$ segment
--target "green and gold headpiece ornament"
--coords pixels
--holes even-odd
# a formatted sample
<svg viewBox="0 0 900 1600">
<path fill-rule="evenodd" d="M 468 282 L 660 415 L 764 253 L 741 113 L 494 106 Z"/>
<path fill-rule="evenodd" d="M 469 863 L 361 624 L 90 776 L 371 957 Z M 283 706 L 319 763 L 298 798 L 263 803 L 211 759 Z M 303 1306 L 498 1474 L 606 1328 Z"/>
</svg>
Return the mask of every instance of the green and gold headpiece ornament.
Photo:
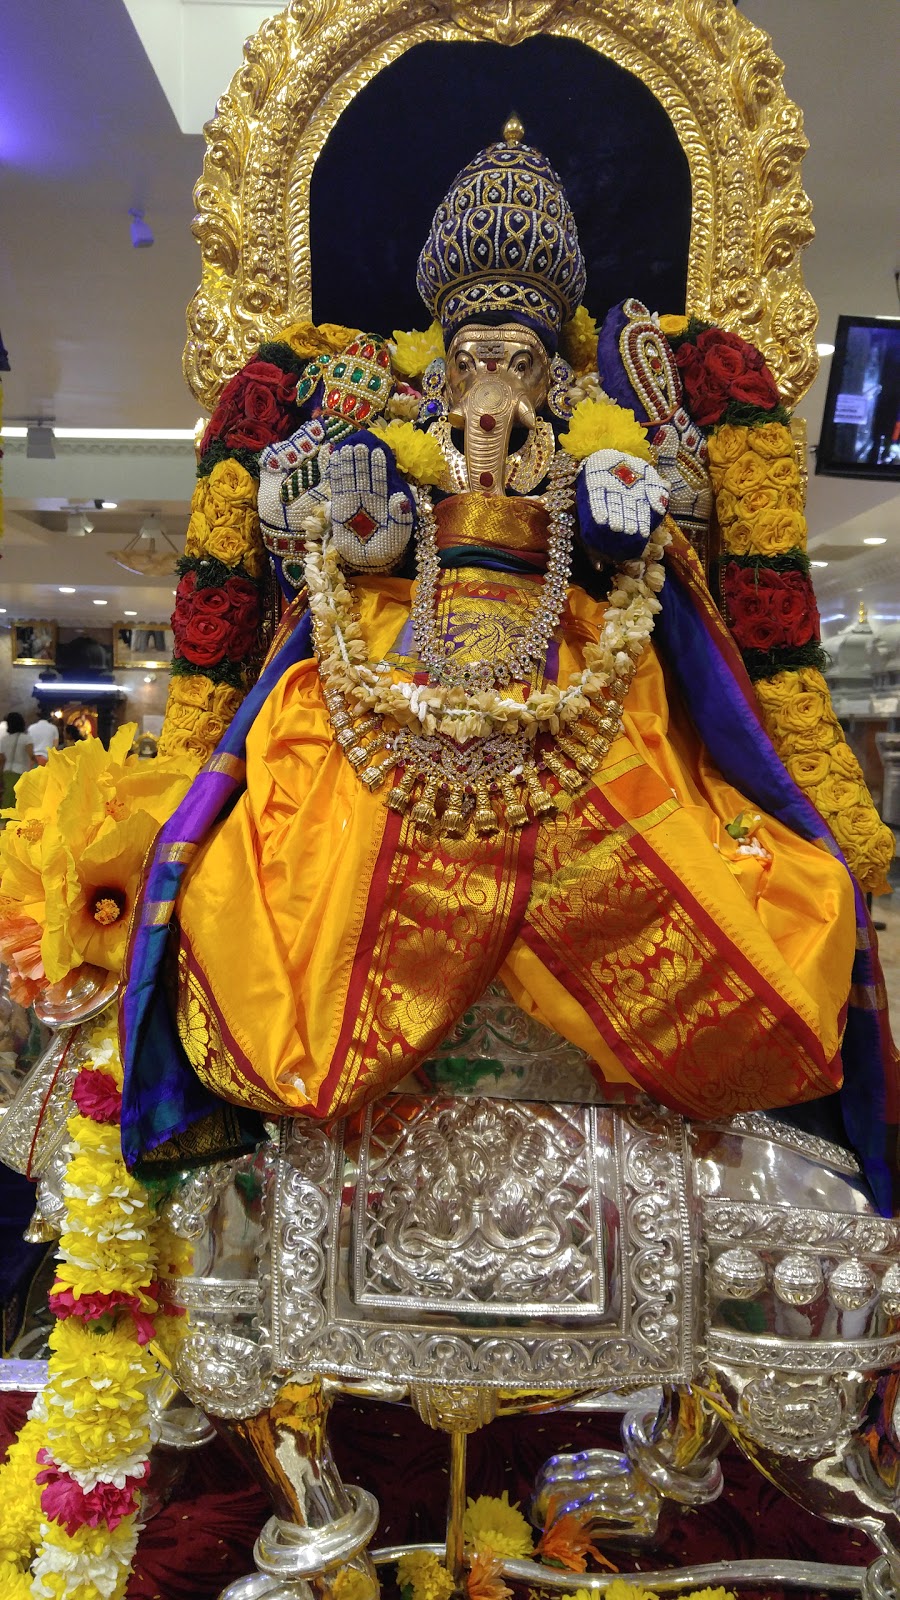
<svg viewBox="0 0 900 1600">
<path fill-rule="evenodd" d="M 429 235 L 419 258 L 417 288 L 429 312 L 441 322 L 446 345 L 464 323 L 499 317 L 529 326 L 555 351 L 561 326 L 580 305 L 585 285 L 585 271 L 575 223 L 560 179 L 541 152 L 523 142 L 522 124 L 514 116 L 505 124 L 503 141 L 489 145 L 461 170 L 435 214 Z"/>
</svg>

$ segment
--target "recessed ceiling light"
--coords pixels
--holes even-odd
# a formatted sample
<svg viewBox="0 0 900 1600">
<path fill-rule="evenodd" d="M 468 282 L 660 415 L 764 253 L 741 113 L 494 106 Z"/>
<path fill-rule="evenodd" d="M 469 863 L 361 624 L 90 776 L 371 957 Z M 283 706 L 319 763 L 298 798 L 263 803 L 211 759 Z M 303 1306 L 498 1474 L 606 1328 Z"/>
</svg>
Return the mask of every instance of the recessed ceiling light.
<svg viewBox="0 0 900 1600">
<path fill-rule="evenodd" d="M 59 586 L 58 592 L 65 594 L 72 594 L 76 593 L 76 588 L 68 586 Z"/>
<path fill-rule="evenodd" d="M 871 536 L 863 539 L 863 544 L 871 546 L 883 545 L 886 541 L 886 537 L 880 536 Z"/>
<path fill-rule="evenodd" d="M 828 567 L 828 562 L 824 560 L 817 560 L 813 559 L 810 564 L 814 567 L 823 568 Z"/>
<path fill-rule="evenodd" d="M 101 509 L 110 510 L 117 509 L 118 503 L 111 500 L 101 500 Z"/>
<path fill-rule="evenodd" d="M 8 608 L 0 608 L 0 614 L 6 614 L 6 609 Z"/>
<path fill-rule="evenodd" d="M 821 357 L 826 357 L 832 355 L 835 349 L 834 344 L 827 342 L 821 342 L 816 345 L 817 354 Z"/>
<path fill-rule="evenodd" d="M 133 617 L 137 616 L 137 611 L 133 610 L 124 610 L 124 616 L 129 617 Z"/>
<path fill-rule="evenodd" d="M 104 606 L 108 604 L 107 600 L 103 599 L 94 599 L 92 603 L 96 606 Z"/>
</svg>

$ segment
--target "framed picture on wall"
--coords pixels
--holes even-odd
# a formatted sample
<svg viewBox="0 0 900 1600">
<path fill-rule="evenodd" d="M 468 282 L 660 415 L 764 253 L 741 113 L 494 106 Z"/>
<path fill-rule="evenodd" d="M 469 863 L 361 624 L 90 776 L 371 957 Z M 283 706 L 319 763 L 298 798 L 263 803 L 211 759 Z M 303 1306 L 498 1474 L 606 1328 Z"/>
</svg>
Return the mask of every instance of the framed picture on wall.
<svg viewBox="0 0 900 1600">
<path fill-rule="evenodd" d="M 57 644 L 57 623 L 50 620 L 14 621 L 11 626 L 12 638 L 12 664 L 24 666 L 52 666 L 56 664 Z"/>
<path fill-rule="evenodd" d="M 114 668 L 167 668 L 170 664 L 174 646 L 174 635 L 168 623 L 139 621 L 117 623 L 114 629 Z"/>
</svg>

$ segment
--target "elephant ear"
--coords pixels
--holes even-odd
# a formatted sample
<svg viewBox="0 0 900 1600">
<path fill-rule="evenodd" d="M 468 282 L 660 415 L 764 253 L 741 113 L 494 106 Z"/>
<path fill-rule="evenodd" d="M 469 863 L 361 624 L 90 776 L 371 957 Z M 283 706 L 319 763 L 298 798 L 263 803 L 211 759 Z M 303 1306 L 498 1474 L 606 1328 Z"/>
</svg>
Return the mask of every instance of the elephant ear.
<svg viewBox="0 0 900 1600">
<path fill-rule="evenodd" d="M 648 437 L 656 453 L 656 464 L 669 492 L 669 512 L 689 540 L 709 575 L 709 529 L 712 501 L 705 437 L 688 413 L 676 358 L 665 334 L 641 301 L 631 298 L 612 309 L 603 321 L 598 340 L 598 370 L 605 392 L 619 404 L 632 410 L 637 420 L 648 428 Z"/>
<path fill-rule="evenodd" d="M 627 299 L 608 313 L 601 327 L 598 340 L 598 371 L 605 391 L 612 400 L 633 411 L 637 420 L 646 426 L 670 422 L 683 404 L 683 391 L 674 355 L 668 341 L 644 304 L 637 299 Z"/>
</svg>

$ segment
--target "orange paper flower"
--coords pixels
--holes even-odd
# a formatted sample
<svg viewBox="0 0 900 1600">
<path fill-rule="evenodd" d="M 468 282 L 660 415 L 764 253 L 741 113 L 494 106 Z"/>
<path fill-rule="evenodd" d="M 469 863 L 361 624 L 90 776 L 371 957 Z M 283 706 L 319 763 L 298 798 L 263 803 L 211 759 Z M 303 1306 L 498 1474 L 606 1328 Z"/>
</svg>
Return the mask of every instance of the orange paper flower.
<svg viewBox="0 0 900 1600">
<path fill-rule="evenodd" d="M 600 1565 L 613 1572 L 619 1569 L 594 1545 L 589 1528 L 585 1524 L 585 1517 L 577 1512 L 571 1511 L 555 1517 L 552 1504 L 549 1511 L 548 1524 L 536 1548 L 536 1553 L 546 1562 L 573 1572 L 585 1572 L 587 1567 L 587 1555 L 592 1556 Z"/>
</svg>

